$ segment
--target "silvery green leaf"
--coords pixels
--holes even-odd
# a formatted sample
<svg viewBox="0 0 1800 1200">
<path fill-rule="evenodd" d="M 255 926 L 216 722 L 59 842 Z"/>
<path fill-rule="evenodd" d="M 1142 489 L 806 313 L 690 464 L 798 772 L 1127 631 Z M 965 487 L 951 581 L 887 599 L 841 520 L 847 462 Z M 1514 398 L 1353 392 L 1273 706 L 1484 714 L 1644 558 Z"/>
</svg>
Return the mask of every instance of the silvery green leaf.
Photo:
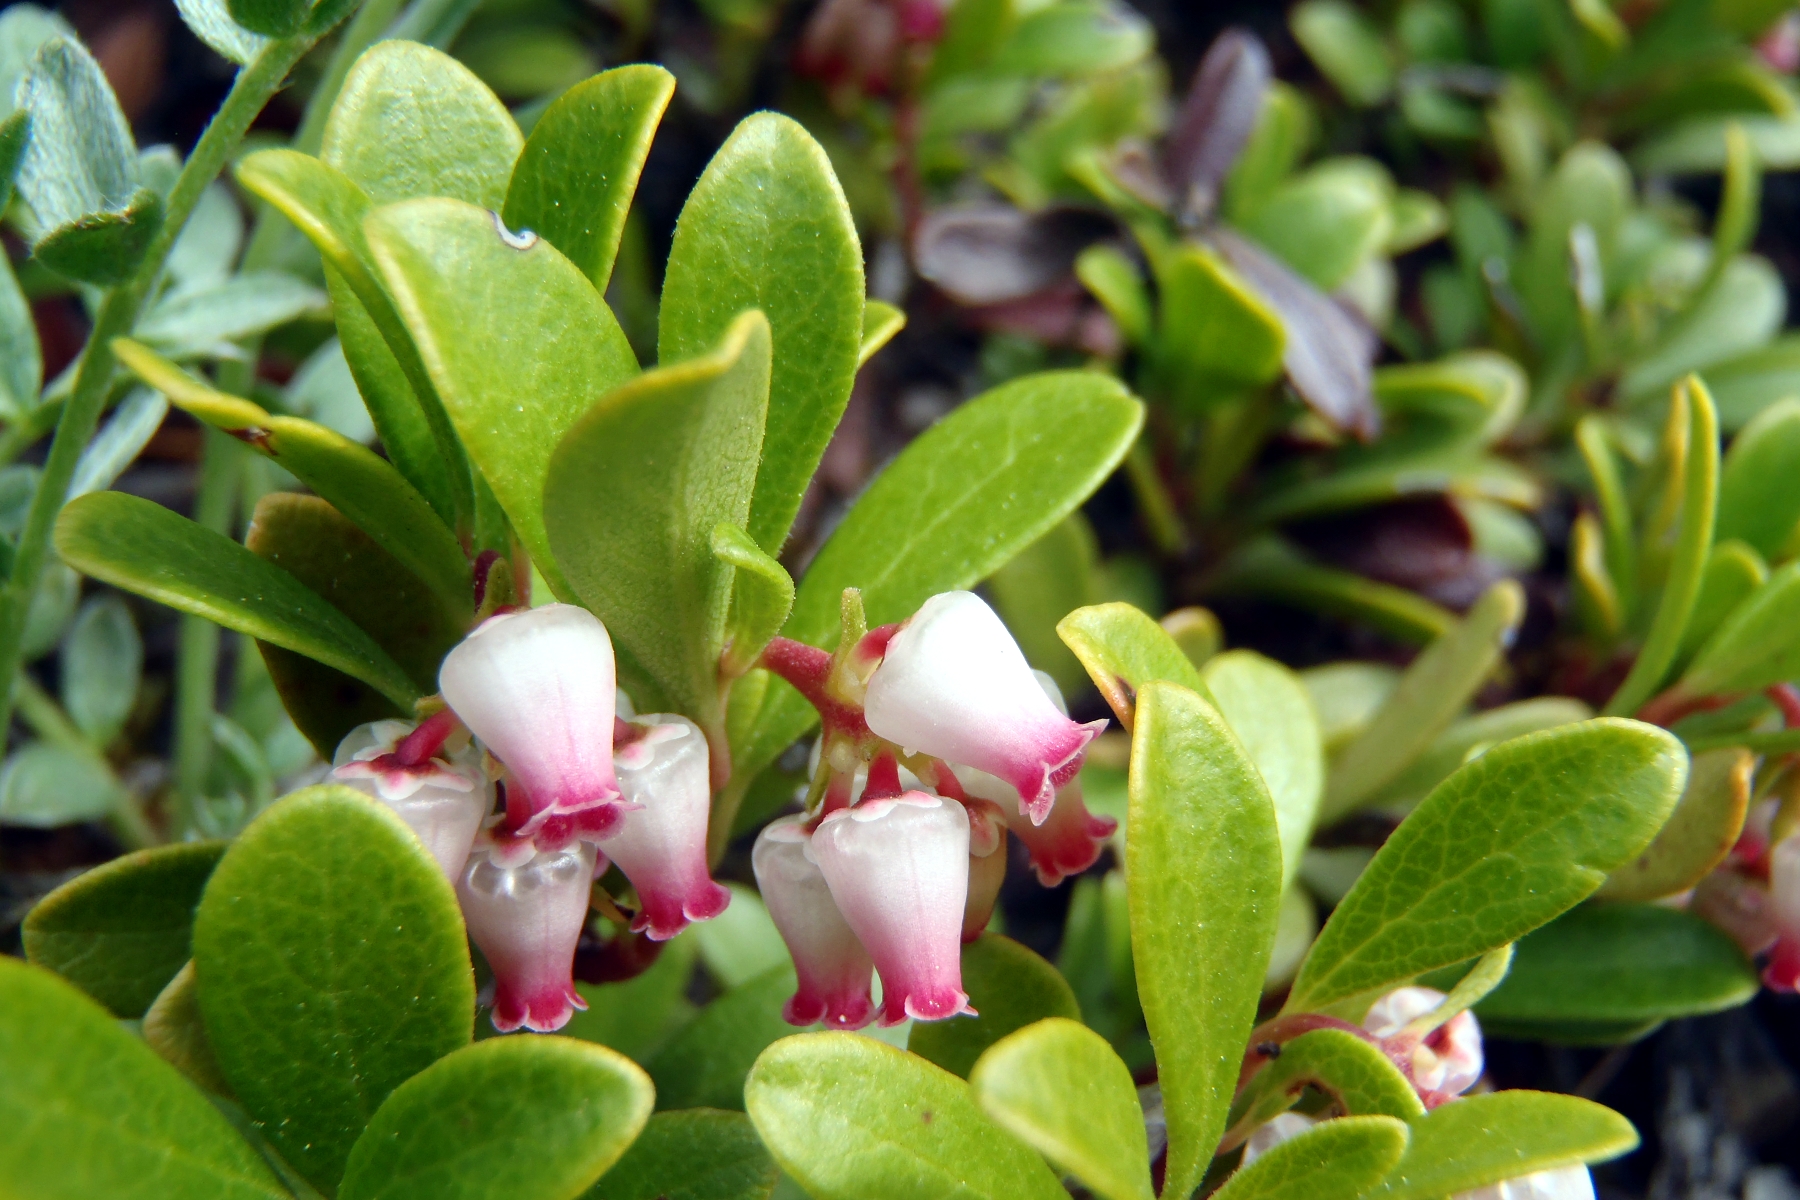
<svg viewBox="0 0 1800 1200">
<path fill-rule="evenodd" d="M 159 144 L 143 149 L 137 156 L 137 174 L 140 185 L 165 198 L 169 195 L 180 173 L 182 162 L 179 152 L 171 145 Z"/>
<path fill-rule="evenodd" d="M 168 402 L 162 394 L 146 388 L 137 388 L 118 406 L 110 419 L 83 451 L 70 485 L 69 499 L 92 492 L 110 488 L 156 432 L 168 410 Z"/>
<path fill-rule="evenodd" d="M 300 367 L 286 389 L 286 399 L 294 411 L 354 441 L 366 444 L 375 441 L 376 431 L 350 370 L 340 341 L 336 337 L 326 340 Z"/>
<path fill-rule="evenodd" d="M 0 114 L 11 113 L 16 107 L 16 93 L 18 84 L 41 46 L 52 38 L 77 39 L 74 30 L 62 17 L 33 4 L 11 4 L 0 16 Z"/>
<path fill-rule="evenodd" d="M 38 589 L 32 598 L 28 612 L 24 637 L 22 660 L 32 661 L 54 649 L 74 612 L 80 588 L 80 578 L 75 571 L 59 562 L 53 562 L 46 569 Z"/>
<path fill-rule="evenodd" d="M 100 747 L 111 741 L 121 731 L 134 703 L 141 677 L 143 647 L 129 608 L 118 595 L 106 594 L 84 603 L 61 649 L 61 695 L 67 712 L 78 728 Z"/>
<path fill-rule="evenodd" d="M 184 22 L 205 43 L 224 58 L 240 65 L 246 65 L 270 42 L 267 37 L 249 31 L 232 19 L 223 0 L 176 0 L 176 6 Z"/>
<path fill-rule="evenodd" d="M 291 276 L 275 272 L 250 272 L 189 289 L 184 288 L 163 296 L 139 324 L 135 335 L 168 357 L 231 357 L 236 353 L 229 343 L 270 329 L 300 317 L 329 312 L 325 293 Z"/>
<path fill-rule="evenodd" d="M 174 243 L 167 261 L 168 272 L 178 288 L 186 289 L 198 284 L 216 281 L 228 276 L 243 243 L 244 223 L 242 214 L 228 187 L 216 181 L 204 191 L 191 216 Z"/>
<path fill-rule="evenodd" d="M 0 819 L 9 824 L 42 828 L 96 819 L 108 813 L 120 802 L 120 786 L 99 760 L 75 750 L 40 743 L 28 746 L 11 756 L 0 771 Z"/>
<path fill-rule="evenodd" d="M 0 415 L 11 420 L 37 405 L 42 384 L 42 355 L 29 303 L 20 288 L 10 263 L 0 263 Z"/>
</svg>

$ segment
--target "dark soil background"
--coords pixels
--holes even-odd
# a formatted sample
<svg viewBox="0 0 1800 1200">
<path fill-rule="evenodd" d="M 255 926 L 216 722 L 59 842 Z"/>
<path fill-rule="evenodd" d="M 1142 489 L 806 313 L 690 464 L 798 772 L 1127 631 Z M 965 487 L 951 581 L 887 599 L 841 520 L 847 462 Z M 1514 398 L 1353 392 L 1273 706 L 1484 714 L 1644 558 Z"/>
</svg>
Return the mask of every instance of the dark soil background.
<svg viewBox="0 0 1800 1200">
<path fill-rule="evenodd" d="M 1670 1024 L 1638 1043 L 1606 1051 L 1489 1040 L 1489 1071 L 1495 1087 L 1530 1087 L 1583 1094 L 1624 1112 L 1644 1135 L 1642 1149 L 1595 1172 L 1602 1197 L 1624 1200 L 1800 1200 L 1800 998 L 1764 994 L 1743 1010 Z M 896 242 L 869 237 L 872 289 L 905 302 L 910 327 L 865 370 L 801 518 L 789 556 L 798 568 L 874 470 L 911 437 L 982 385 L 981 341 L 940 297 L 908 278 Z M 74 0 L 59 6 L 101 60 L 143 145 L 191 146 L 231 82 L 231 68 L 186 31 L 171 0 Z M 744 112 L 776 105 L 810 0 L 794 0 L 764 52 L 743 104 L 725 112 L 701 112 L 678 95 L 656 141 L 638 194 L 654 264 L 662 262 L 679 207 L 711 155 Z M 0 952 L 19 954 L 17 923 L 37 898 L 81 869 L 120 852 L 104 828 L 79 825 L 45 832 L 0 826 Z M 1172 81 L 1185 82 L 1214 35 L 1231 24 L 1250 26 L 1270 44 L 1278 75 L 1295 82 L 1314 78 L 1310 66 L 1285 31 L 1285 4 L 1188 0 L 1132 0 L 1155 25 Z M 1399 650 L 1330 624 L 1242 607 L 1220 606 L 1230 644 L 1257 648 L 1298 666 L 1351 654 L 1399 656 Z M 182 510 L 191 503 L 200 431 L 177 412 L 119 486 Z M 1800 178 L 1791 174 L 1766 178 L 1758 250 L 1782 270 L 1792 297 L 1800 280 Z M 1052 891 L 1009 884 L 1003 897 L 1009 933 L 1053 956 L 1072 882 Z M 79 352 L 86 322 L 76 301 L 62 296 L 35 304 L 49 379 Z M 660 59 L 668 49 L 707 44 L 711 29 L 692 0 L 663 0 L 638 58 Z M 173 667 L 176 624 L 172 613 L 133 601 L 146 642 L 146 687 L 167 693 Z M 1137 534 L 1124 488 L 1107 488 L 1089 505 L 1089 514 L 1109 552 L 1130 548 Z M 606 67 L 626 61 L 619 32 L 601 0 L 564 0 L 595 35 L 593 54 Z M 274 136 L 293 130 L 311 77 L 303 66 L 294 89 L 276 100 L 258 126 Z M 1410 184 L 1432 186 L 1431 163 L 1393 163 Z M 1332 139 L 1350 138 L 1380 154 L 1379 130 L 1334 129 Z M 1717 184 L 1707 181 L 1683 190 L 1704 209 L 1716 204 Z M 167 714 L 144 742 L 150 754 L 167 750 Z M 276 348 L 263 367 L 277 379 L 292 369 Z M 1546 578 L 1543 590 L 1553 608 L 1555 581 Z M 230 680 L 230 637 L 221 682 Z"/>
</svg>

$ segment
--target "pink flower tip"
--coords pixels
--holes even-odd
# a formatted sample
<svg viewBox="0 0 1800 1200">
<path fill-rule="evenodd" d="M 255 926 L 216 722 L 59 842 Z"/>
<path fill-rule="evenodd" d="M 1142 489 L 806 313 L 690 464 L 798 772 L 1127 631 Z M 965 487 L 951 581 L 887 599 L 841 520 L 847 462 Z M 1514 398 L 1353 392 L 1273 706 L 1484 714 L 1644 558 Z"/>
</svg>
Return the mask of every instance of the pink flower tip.
<svg viewBox="0 0 1800 1200">
<path fill-rule="evenodd" d="M 576 840 L 554 850 L 536 850 L 519 862 L 516 847 L 482 839 L 458 880 L 457 892 L 469 931 L 494 973 L 493 1026 L 502 1033 L 522 1027 L 549 1033 L 565 1025 L 575 1010 L 587 1007 L 574 987 L 572 969 L 576 948 L 587 918 L 591 885 L 600 861 L 592 844 Z"/>
<path fill-rule="evenodd" d="M 1081 724 L 1071 721 L 1048 697 L 1000 617 L 975 594 L 964 591 L 933 595 L 892 638 L 882 661 L 869 678 L 865 707 L 868 726 L 878 736 L 907 748 L 990 773 L 1012 785 L 1020 795 L 1021 810 L 1039 825 L 1049 816 L 1057 788 L 1076 776 L 1087 745 L 1107 727 L 1104 720 Z"/>
<path fill-rule="evenodd" d="M 752 852 L 752 865 L 762 898 L 794 961 L 799 989 L 782 1010 L 786 1022 L 801 1027 L 820 1022 L 833 1029 L 855 1030 L 868 1024 L 876 1013 L 870 991 L 875 963 L 839 910 L 820 869 L 809 852 L 810 835 L 806 829 L 804 816 L 774 820 L 759 835 Z"/>
<path fill-rule="evenodd" d="M 730 892 L 710 878 L 707 860 L 707 837 L 710 811 L 709 752 L 705 737 L 693 722 L 675 714 L 649 714 L 631 722 L 645 732 L 619 748 L 614 764 L 627 812 L 601 843 L 603 850 L 633 884 L 642 906 L 631 928 L 659 941 L 674 937 L 691 922 L 716 917 L 730 904 Z"/>
</svg>

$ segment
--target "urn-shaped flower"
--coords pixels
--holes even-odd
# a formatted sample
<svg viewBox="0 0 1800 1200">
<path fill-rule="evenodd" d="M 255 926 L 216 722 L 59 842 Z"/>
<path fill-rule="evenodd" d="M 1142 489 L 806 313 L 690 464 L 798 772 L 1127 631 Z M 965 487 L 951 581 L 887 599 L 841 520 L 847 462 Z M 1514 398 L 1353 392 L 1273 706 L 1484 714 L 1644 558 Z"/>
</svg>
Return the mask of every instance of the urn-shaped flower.
<svg viewBox="0 0 1800 1200">
<path fill-rule="evenodd" d="M 875 963 L 838 908 L 818 865 L 809 854 L 805 817 L 789 817 L 772 822 L 759 834 L 751 857 L 759 891 L 794 961 L 799 988 L 783 1009 L 786 1021 L 799 1026 L 820 1022 L 833 1029 L 860 1029 L 875 1016 L 870 987 Z"/>
<path fill-rule="evenodd" d="M 642 907 L 631 928 L 659 941 L 674 937 L 691 921 L 710 919 L 723 911 L 730 901 L 730 892 L 711 879 L 707 863 L 707 836 L 710 801 L 708 744 L 698 727 L 686 718 L 671 714 L 651 714 L 629 723 L 637 733 L 615 749 L 614 765 L 624 801 L 637 807 L 625 813 L 616 833 L 601 842 L 601 849 L 633 884 Z"/>
</svg>

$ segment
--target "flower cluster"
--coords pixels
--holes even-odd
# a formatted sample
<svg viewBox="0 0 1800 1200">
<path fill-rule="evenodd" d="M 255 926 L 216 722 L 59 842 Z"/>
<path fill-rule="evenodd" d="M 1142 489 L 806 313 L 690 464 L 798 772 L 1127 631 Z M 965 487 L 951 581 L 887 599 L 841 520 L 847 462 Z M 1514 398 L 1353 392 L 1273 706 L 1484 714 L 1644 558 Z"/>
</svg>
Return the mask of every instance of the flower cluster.
<svg viewBox="0 0 1800 1200">
<path fill-rule="evenodd" d="M 583 1003 L 573 984 L 572 961 L 587 919 L 594 880 L 614 863 L 637 892 L 639 909 L 631 928 L 659 941 L 724 910 L 731 894 L 711 879 L 706 860 L 710 752 L 703 733 L 687 718 L 665 713 L 632 718 L 616 687 L 613 647 L 603 623 L 581 607 L 553 604 L 492 616 L 446 656 L 438 678 L 446 709 L 415 726 L 392 720 L 359 727 L 346 738 L 335 755 L 333 777 L 386 803 L 412 828 L 454 884 L 471 935 L 495 973 L 492 1022 L 500 1031 L 559 1029 Z"/>
<path fill-rule="evenodd" d="M 1762 980 L 1772 990 L 1789 993 L 1800 991 L 1800 830 L 1791 829 L 1781 813 L 1782 802 L 1775 799 L 1754 812 L 1728 858 L 1693 890 L 1691 908 L 1724 930 L 1751 956 L 1768 954 Z"/>
<path fill-rule="evenodd" d="M 770 824 L 757 839 L 752 863 L 764 900 L 795 961 L 799 987 L 784 1012 L 789 1022 L 858 1029 L 876 1016 L 871 974 L 882 982 L 881 1023 L 972 1013 L 960 979 L 960 946 L 987 926 L 1004 873 L 1009 830 L 1025 844 L 1040 880 L 1050 885 L 1093 864 L 1116 823 L 1088 813 L 1075 780 L 1087 745 L 1106 725 L 1070 721 L 1053 686 L 1036 676 L 995 612 L 970 592 L 950 592 L 931 597 L 908 622 L 844 638 L 836 655 L 778 637 L 761 662 L 795 686 L 821 713 L 822 730 L 809 812 Z"/>
<path fill-rule="evenodd" d="M 1446 999 L 1444 992 L 1410 985 L 1385 995 L 1370 1008 L 1360 1027 L 1346 1027 L 1378 1045 L 1412 1082 L 1424 1103 L 1433 1108 L 1456 1100 L 1479 1081 L 1484 1067 L 1482 1037 L 1474 1015 L 1465 1009 L 1443 1022 L 1434 1016 Z M 1595 1200 L 1590 1172 L 1580 1164 L 1540 1171 L 1454 1196 L 1451 1200 Z M 1244 1142 L 1245 1166 L 1275 1146 L 1309 1130 L 1317 1121 L 1308 1116 L 1288 1111 L 1257 1127 Z"/>
</svg>

